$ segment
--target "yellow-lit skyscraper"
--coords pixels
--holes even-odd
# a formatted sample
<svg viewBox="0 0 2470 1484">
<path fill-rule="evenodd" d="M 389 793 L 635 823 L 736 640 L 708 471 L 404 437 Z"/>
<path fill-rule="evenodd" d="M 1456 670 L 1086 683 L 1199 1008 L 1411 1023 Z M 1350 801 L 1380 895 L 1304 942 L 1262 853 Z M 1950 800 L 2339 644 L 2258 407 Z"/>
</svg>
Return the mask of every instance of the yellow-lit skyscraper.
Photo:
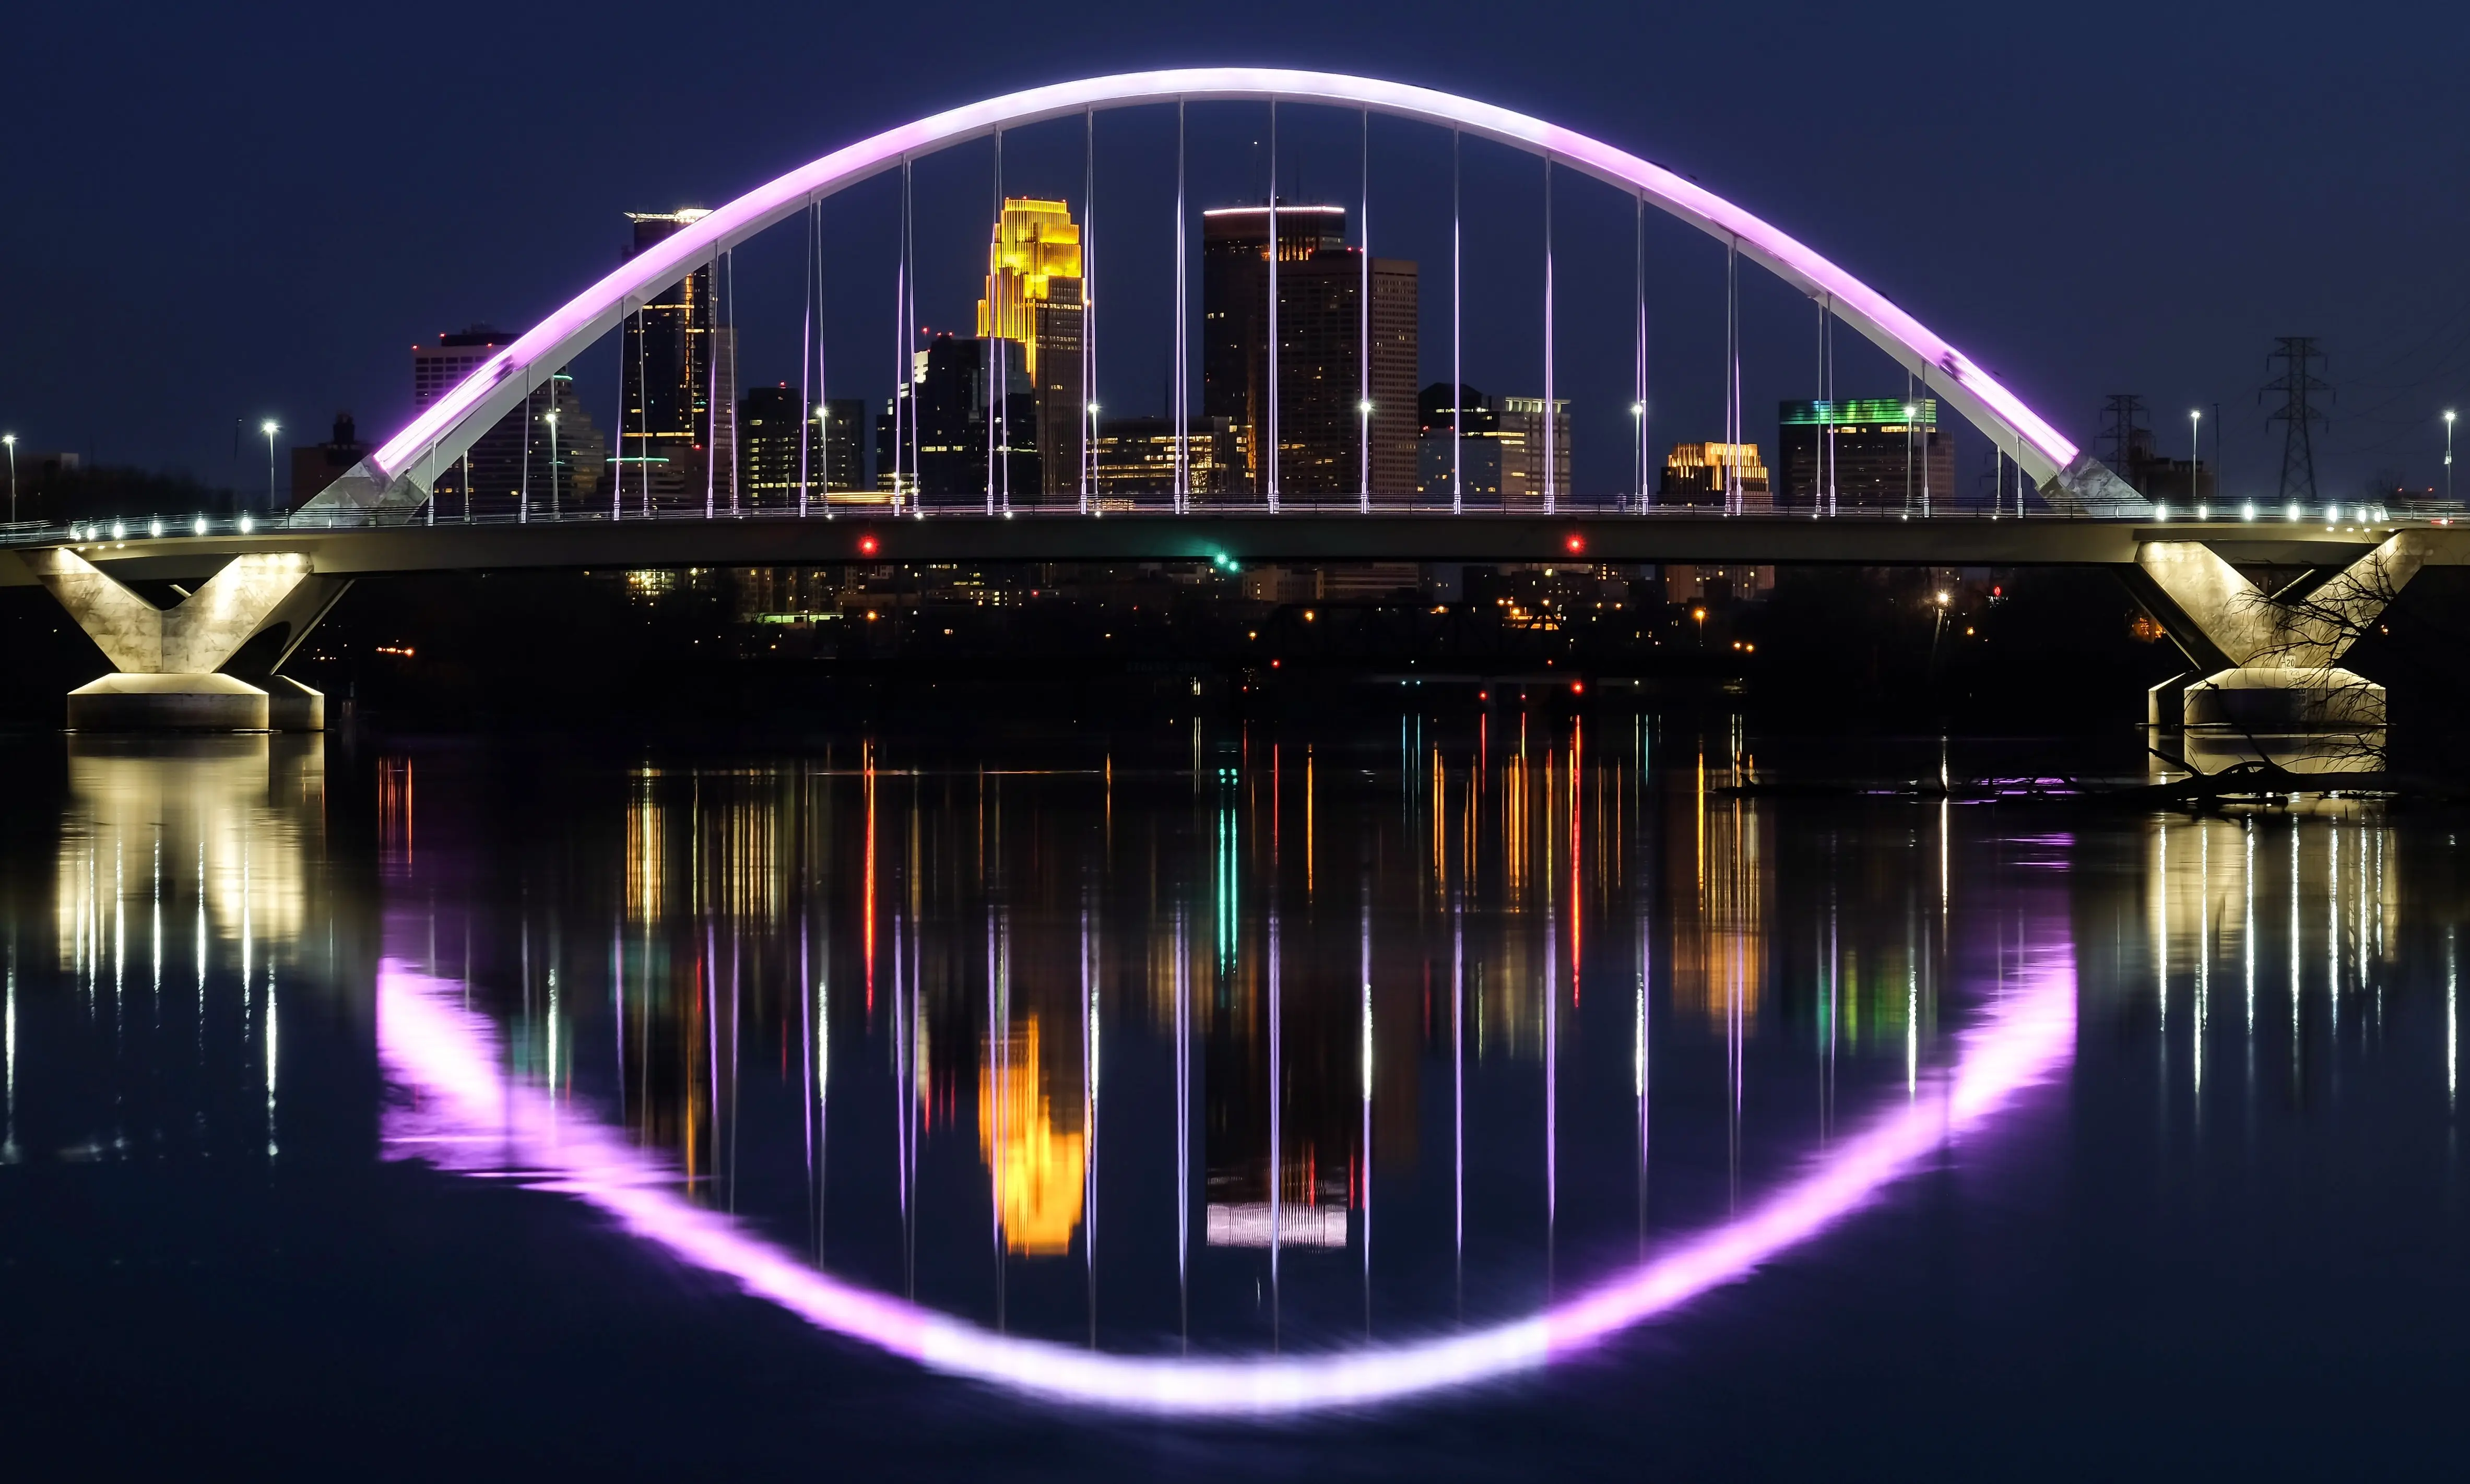
<svg viewBox="0 0 2470 1484">
<path fill-rule="evenodd" d="M 996 224 L 984 292 L 977 310 L 978 336 L 1021 347 L 1018 356 L 1036 394 L 1035 441 L 1042 472 L 1038 486 L 1045 495 L 1074 496 L 1080 491 L 1084 440 L 1084 253 L 1080 228 L 1062 200 L 1007 197 Z M 1024 429 L 1009 429 L 1013 447 L 1019 447 Z"/>
</svg>

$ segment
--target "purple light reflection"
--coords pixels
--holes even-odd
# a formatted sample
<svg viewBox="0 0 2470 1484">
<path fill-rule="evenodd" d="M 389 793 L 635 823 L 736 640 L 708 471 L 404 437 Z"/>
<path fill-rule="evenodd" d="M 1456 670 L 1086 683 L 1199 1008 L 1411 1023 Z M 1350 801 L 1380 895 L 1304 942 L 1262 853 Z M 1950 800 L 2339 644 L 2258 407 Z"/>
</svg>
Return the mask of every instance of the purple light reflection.
<svg viewBox="0 0 2470 1484">
<path fill-rule="evenodd" d="M 389 1153 L 461 1171 L 524 1171 L 528 1186 L 571 1195 L 613 1216 L 629 1231 L 819 1326 L 934 1368 L 1041 1397 L 1105 1406 L 1186 1415 L 1291 1413 L 1389 1400 L 1527 1370 L 1674 1309 L 1713 1287 L 1732 1282 L 1861 1208 L 1945 1144 L 1978 1127 L 2021 1092 L 2063 1068 L 2075 1044 L 2076 986 L 2071 949 L 2062 939 L 2027 953 L 2020 974 L 1960 1042 L 1960 1055 L 1930 1097 L 1896 1101 L 1865 1127 L 1814 1155 L 1807 1169 L 1737 1217 L 1680 1241 L 1570 1301 L 1520 1321 L 1447 1337 L 1324 1355 L 1216 1359 L 1100 1354 L 1059 1343 L 1003 1334 L 838 1280 L 680 1194 L 678 1176 L 617 1133 L 535 1087 L 505 1082 L 495 1025 L 462 1007 L 462 985 L 418 973 L 405 959 L 382 958 L 377 980 L 378 1050 L 389 1078 L 414 1097 L 385 1115 Z"/>
</svg>

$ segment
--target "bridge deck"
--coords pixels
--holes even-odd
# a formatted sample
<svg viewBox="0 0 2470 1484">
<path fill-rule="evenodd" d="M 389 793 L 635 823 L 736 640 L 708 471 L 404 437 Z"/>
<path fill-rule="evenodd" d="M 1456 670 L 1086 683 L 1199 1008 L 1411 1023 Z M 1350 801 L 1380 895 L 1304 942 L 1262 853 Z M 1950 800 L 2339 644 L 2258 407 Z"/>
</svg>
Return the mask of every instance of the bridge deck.
<svg viewBox="0 0 2470 1484">
<path fill-rule="evenodd" d="M 2120 565 L 2132 562 L 2141 542 L 2203 541 L 2230 561 L 2299 566 L 2343 565 L 2400 528 L 2423 529 L 2431 540 L 2430 565 L 2470 565 L 2470 527 L 2310 522 L 1946 518 L 1911 520 L 1586 514 L 1560 517 L 1378 513 L 1024 515 L 1016 519 L 940 513 L 921 520 L 841 511 L 836 519 L 789 517 L 604 519 L 312 528 L 297 524 L 253 531 L 39 544 L 66 545 L 113 573 L 135 580 L 206 573 L 229 557 L 251 551 L 305 552 L 319 574 L 367 576 L 461 570 L 826 565 L 851 562 L 930 563 L 1231 561 L 1238 563 L 1411 561 L 1422 563 L 1728 563 L 1962 567 Z M 0 587 L 31 584 L 19 547 L 0 550 Z"/>
</svg>

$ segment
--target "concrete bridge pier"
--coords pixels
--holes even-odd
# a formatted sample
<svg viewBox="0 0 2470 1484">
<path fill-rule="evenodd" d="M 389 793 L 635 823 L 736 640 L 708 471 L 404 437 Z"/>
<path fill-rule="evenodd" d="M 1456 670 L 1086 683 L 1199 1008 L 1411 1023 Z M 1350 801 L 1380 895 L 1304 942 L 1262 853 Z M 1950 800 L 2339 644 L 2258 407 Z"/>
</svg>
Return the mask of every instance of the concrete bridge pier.
<svg viewBox="0 0 2470 1484">
<path fill-rule="evenodd" d="M 66 547 L 28 551 L 22 558 L 35 576 L 113 663 L 116 670 L 68 694 L 67 726 L 77 731 L 254 730 L 322 731 L 323 694 L 275 671 L 348 587 L 347 580 L 316 576 L 303 553 L 259 552 L 234 557 L 192 591 L 172 585 L 177 603 L 161 608 Z"/>
<path fill-rule="evenodd" d="M 2151 689 L 2147 720 L 2159 741 L 2174 739 L 2187 767 L 2206 773 L 2242 760 L 2271 760 L 2299 772 L 2367 771 L 2383 765 L 2387 723 L 2386 689 L 2338 662 L 2424 564 L 2428 553 L 2423 533 L 2398 532 L 2329 578 L 2310 572 L 2287 587 L 2268 593 L 2201 541 L 2140 543 L 2134 565 L 2122 574 L 2144 608 L 2197 666 Z"/>
</svg>

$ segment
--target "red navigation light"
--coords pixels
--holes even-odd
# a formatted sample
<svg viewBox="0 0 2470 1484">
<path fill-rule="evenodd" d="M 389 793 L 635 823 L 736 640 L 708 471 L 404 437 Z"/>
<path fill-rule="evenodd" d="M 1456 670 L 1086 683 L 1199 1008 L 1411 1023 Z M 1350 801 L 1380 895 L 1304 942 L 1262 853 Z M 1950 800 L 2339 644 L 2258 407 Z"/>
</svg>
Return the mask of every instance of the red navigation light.
<svg viewBox="0 0 2470 1484">
<path fill-rule="evenodd" d="M 879 544 L 876 537 L 870 533 L 861 537 L 858 543 L 858 549 L 861 555 L 871 556 L 876 553 Z"/>
<path fill-rule="evenodd" d="M 1272 662 L 1272 668 L 1277 668 L 1281 666 L 1282 661 L 1273 658 Z"/>
<path fill-rule="evenodd" d="M 1571 689 L 1573 694 L 1582 694 L 1585 688 L 1583 682 L 1577 682 L 1573 681 L 1571 685 Z"/>
<path fill-rule="evenodd" d="M 1567 550 L 1573 554 L 1583 552 L 1585 545 L 1584 536 L 1573 532 L 1566 538 L 1565 545 Z"/>
</svg>

